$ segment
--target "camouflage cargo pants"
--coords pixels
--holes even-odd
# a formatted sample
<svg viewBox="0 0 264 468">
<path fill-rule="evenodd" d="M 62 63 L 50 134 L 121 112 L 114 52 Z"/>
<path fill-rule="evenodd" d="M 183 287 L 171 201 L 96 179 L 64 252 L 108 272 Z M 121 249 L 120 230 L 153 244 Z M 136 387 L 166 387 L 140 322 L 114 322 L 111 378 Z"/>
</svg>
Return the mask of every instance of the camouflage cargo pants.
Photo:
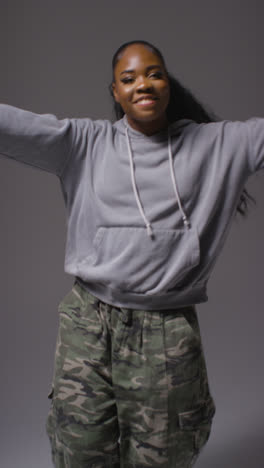
<svg viewBox="0 0 264 468">
<path fill-rule="evenodd" d="M 47 419 L 47 431 L 51 442 L 53 462 L 56 468 L 187 468 L 193 466 L 210 433 L 211 424 L 215 409 L 208 385 L 206 369 L 195 308 L 190 306 L 174 310 L 154 311 L 134 310 L 114 307 L 102 302 L 88 293 L 77 281 L 72 290 L 59 305 L 60 323 L 56 349 L 51 408 Z"/>
</svg>

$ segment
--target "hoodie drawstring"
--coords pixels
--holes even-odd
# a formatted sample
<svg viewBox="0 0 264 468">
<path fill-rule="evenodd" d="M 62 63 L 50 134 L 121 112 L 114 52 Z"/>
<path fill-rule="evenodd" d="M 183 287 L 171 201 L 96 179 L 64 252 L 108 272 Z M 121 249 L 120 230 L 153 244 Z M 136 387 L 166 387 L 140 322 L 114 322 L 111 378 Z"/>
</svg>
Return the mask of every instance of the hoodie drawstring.
<svg viewBox="0 0 264 468">
<path fill-rule="evenodd" d="M 180 198 L 175 176 L 173 165 L 173 161 L 171 143 L 171 136 L 169 128 L 168 129 L 168 149 L 170 165 L 170 171 L 173 185 L 176 197 L 179 207 L 182 216 L 183 222 L 185 227 L 190 228 L 190 222 L 187 217 L 183 209 Z"/>
<path fill-rule="evenodd" d="M 126 123 L 126 138 L 128 151 L 129 155 L 130 165 L 130 170 L 133 189 L 137 204 L 142 217 L 146 226 L 147 232 L 149 236 L 153 236 L 153 230 L 152 226 L 150 222 L 146 216 L 141 202 L 136 184 L 135 178 L 135 174 L 133 158 L 132 150 L 128 132 L 128 127 Z M 170 171 L 174 190 L 176 198 L 182 217 L 185 228 L 190 229 L 190 223 L 184 211 L 181 203 L 177 185 L 176 182 L 173 166 L 173 162 L 171 144 L 171 137 L 169 127 L 168 130 L 168 150 L 170 166 Z"/>
<path fill-rule="evenodd" d="M 127 125 L 126 127 L 126 135 L 128 151 L 129 152 L 130 168 L 131 177 L 133 188 L 134 194 L 136 199 L 139 210 L 144 221 L 146 226 L 148 235 L 151 236 L 153 235 L 152 227 L 145 214 L 143 208 L 142 204 L 139 197 L 138 190 L 136 185 L 133 158 L 132 151 L 129 138 Z"/>
</svg>

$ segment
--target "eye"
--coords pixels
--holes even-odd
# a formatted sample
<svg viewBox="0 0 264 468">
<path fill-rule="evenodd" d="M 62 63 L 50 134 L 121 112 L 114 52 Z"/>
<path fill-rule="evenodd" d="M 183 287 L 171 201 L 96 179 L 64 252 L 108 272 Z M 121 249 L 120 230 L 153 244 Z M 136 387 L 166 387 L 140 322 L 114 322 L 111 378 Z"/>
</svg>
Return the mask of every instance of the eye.
<svg viewBox="0 0 264 468">
<path fill-rule="evenodd" d="M 133 82 L 135 80 L 131 77 L 124 77 L 126 78 L 122 78 L 121 81 L 121 82 L 125 84 L 129 84 Z"/>
<path fill-rule="evenodd" d="M 160 71 L 156 71 L 158 72 L 154 72 L 149 75 L 150 78 L 159 79 L 161 79 L 163 77 L 163 73 Z"/>
</svg>

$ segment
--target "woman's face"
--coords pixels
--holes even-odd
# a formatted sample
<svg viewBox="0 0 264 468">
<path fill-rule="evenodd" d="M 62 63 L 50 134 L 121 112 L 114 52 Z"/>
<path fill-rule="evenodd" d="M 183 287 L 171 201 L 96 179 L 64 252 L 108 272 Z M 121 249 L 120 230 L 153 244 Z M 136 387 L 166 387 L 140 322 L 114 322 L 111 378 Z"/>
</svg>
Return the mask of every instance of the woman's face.
<svg viewBox="0 0 264 468">
<path fill-rule="evenodd" d="M 159 57 L 142 44 L 133 44 L 125 49 L 114 70 L 114 81 L 112 85 L 115 100 L 120 104 L 125 114 L 130 125 L 137 130 L 149 135 L 154 134 L 168 125 L 166 110 L 169 102 L 170 92 L 169 82 L 166 69 Z"/>
</svg>

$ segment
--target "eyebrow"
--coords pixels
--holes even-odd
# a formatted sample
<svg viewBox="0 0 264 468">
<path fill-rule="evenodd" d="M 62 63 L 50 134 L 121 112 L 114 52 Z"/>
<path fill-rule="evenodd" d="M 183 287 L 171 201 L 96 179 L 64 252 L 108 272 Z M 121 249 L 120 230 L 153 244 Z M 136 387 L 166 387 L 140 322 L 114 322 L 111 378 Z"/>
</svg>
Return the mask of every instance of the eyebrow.
<svg viewBox="0 0 264 468">
<path fill-rule="evenodd" d="M 162 68 L 161 65 L 151 65 L 147 67 L 146 70 L 148 72 L 152 70 L 152 69 L 156 69 L 156 68 L 160 69 Z M 120 75 L 128 73 L 133 73 L 136 71 L 132 69 L 128 69 L 123 71 L 120 74 Z"/>
</svg>

